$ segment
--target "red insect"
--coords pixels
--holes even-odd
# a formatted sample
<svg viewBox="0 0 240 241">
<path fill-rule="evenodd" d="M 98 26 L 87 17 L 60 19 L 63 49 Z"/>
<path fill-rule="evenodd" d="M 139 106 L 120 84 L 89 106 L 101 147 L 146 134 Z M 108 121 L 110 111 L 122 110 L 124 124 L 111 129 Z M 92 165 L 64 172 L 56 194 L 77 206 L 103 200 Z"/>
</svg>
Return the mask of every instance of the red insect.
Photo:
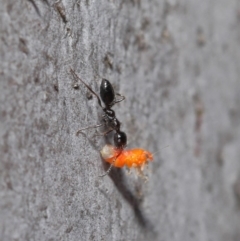
<svg viewBox="0 0 240 241">
<path fill-rule="evenodd" d="M 144 167 L 148 162 L 153 160 L 153 154 L 143 149 L 138 148 L 129 150 L 119 149 L 111 145 L 105 145 L 101 151 L 100 151 L 102 156 L 104 160 L 112 165 L 112 166 L 120 168 L 126 166 L 129 168 L 135 167 L 142 171 Z"/>
</svg>

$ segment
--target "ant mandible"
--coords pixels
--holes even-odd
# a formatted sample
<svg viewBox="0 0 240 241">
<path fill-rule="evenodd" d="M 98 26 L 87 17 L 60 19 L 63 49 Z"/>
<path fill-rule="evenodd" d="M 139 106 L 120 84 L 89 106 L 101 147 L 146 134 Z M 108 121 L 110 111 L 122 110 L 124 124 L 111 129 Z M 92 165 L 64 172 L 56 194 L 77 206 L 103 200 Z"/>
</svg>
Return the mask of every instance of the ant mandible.
<svg viewBox="0 0 240 241">
<path fill-rule="evenodd" d="M 103 78 L 100 87 L 100 97 L 92 90 L 90 86 L 85 83 L 75 72 L 71 67 L 70 70 L 73 76 L 82 82 L 91 93 L 96 96 L 99 105 L 102 109 L 104 113 L 103 118 L 103 119 L 105 123 L 104 124 L 100 124 L 83 128 L 77 131 L 77 135 L 84 130 L 91 128 L 96 128 L 105 124 L 111 129 L 104 133 L 104 135 L 105 135 L 113 131 L 115 131 L 114 136 L 114 143 L 115 147 L 119 149 L 123 149 L 126 146 L 127 142 L 127 137 L 125 133 L 120 130 L 121 124 L 117 118 L 116 119 L 115 111 L 111 109 L 113 105 L 122 101 L 126 98 L 125 97 L 118 93 L 115 94 L 114 90 L 111 84 L 108 80 L 104 79 Z M 116 99 L 115 95 L 117 95 L 121 97 L 120 99 Z M 105 107 L 102 106 L 102 102 L 104 103 Z"/>
</svg>

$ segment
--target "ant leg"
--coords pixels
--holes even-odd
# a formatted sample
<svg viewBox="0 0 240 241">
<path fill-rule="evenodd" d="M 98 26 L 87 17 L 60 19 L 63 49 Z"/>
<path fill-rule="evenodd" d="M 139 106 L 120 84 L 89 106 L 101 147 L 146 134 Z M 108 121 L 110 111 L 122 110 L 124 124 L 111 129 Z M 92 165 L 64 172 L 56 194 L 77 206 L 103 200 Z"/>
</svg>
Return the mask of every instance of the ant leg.
<svg viewBox="0 0 240 241">
<path fill-rule="evenodd" d="M 120 102 L 124 100 L 125 100 L 125 96 L 122 95 L 118 93 L 115 94 L 121 97 L 121 98 L 117 100 L 114 100 L 113 104 L 119 103 Z"/>
<path fill-rule="evenodd" d="M 70 70 L 70 71 L 74 77 L 81 81 L 91 93 L 95 95 L 98 101 L 99 106 L 103 109 L 103 106 L 102 106 L 100 98 L 97 94 L 97 93 L 92 90 L 90 86 L 85 83 L 75 72 L 71 67 Z"/>
<path fill-rule="evenodd" d="M 84 130 L 92 128 L 96 128 L 100 127 L 104 125 L 104 123 L 100 124 L 98 124 L 93 126 L 89 126 L 78 130 L 76 133 L 76 135 L 80 135 L 78 134 L 80 133 Z"/>
<path fill-rule="evenodd" d="M 114 130 L 112 129 L 111 129 L 107 131 L 99 134 L 94 135 L 94 137 L 97 136 L 105 136 Z"/>
<path fill-rule="evenodd" d="M 115 161 L 110 165 L 110 166 L 106 172 L 102 175 L 99 175 L 99 177 L 103 177 L 109 174 L 112 168 Z"/>
</svg>

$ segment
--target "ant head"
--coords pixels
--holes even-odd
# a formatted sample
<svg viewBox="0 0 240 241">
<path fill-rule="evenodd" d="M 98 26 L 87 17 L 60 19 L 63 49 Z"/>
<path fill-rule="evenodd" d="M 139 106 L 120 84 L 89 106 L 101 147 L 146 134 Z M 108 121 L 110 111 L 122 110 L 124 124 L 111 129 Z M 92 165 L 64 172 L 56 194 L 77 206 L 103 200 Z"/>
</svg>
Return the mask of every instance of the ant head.
<svg viewBox="0 0 240 241">
<path fill-rule="evenodd" d="M 126 145 L 127 143 L 127 137 L 125 133 L 121 131 L 119 131 L 115 133 L 114 136 L 114 143 L 115 147 L 123 149 Z"/>
<path fill-rule="evenodd" d="M 111 106 L 115 98 L 115 93 L 113 88 L 111 84 L 108 80 L 104 79 L 103 78 L 100 86 L 100 94 L 101 98 L 105 105 L 107 107 Z"/>
</svg>

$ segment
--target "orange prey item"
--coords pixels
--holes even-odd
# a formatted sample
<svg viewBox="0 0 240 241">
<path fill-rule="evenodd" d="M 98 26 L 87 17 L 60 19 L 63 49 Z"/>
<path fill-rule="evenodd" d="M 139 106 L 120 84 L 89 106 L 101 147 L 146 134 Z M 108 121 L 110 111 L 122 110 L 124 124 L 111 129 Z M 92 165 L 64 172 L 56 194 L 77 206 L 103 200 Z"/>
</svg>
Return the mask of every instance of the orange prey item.
<svg viewBox="0 0 240 241">
<path fill-rule="evenodd" d="M 111 145 L 105 145 L 101 151 L 100 151 L 102 156 L 105 161 L 111 164 L 116 167 L 121 168 L 125 166 L 129 168 L 134 167 L 138 168 L 143 169 L 144 165 L 153 160 L 153 154 L 143 149 L 138 148 L 134 149 L 126 150 L 122 149 L 118 149 L 115 147 Z"/>
</svg>

